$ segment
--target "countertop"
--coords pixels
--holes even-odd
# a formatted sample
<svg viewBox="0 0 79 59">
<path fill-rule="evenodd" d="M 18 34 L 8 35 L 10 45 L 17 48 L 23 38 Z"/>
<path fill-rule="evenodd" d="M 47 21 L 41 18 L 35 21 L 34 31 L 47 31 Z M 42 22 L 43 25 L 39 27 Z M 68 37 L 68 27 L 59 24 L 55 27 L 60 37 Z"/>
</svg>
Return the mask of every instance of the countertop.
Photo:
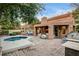
<svg viewBox="0 0 79 59">
<path fill-rule="evenodd" d="M 77 42 L 67 41 L 66 43 L 62 44 L 63 46 L 71 49 L 78 50 L 79 52 L 79 43 Z"/>
</svg>

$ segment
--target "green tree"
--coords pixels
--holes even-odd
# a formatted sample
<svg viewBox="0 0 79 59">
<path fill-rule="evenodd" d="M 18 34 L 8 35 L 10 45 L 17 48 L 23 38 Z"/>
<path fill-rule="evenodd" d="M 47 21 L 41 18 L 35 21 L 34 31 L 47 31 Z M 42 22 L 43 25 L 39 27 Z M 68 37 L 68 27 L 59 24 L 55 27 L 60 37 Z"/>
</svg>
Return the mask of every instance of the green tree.
<svg viewBox="0 0 79 59">
<path fill-rule="evenodd" d="M 36 24 L 40 23 L 40 22 L 36 17 L 34 20 L 33 19 L 31 24 L 34 24 L 32 25 Z"/>
<path fill-rule="evenodd" d="M 79 31 L 79 3 L 72 3 L 72 5 L 74 8 L 73 12 L 72 13 L 75 20 L 76 26 L 75 24 L 76 28 L 76 31 Z"/>
<path fill-rule="evenodd" d="M 3 29 L 12 29 L 18 26 L 19 26 L 20 22 L 24 22 L 24 23 L 28 22 L 30 24 L 37 21 L 35 15 L 40 11 L 43 9 L 43 4 L 40 4 L 34 3 L 35 4 L 31 3 L 27 4 L 29 3 L 19 3 L 15 4 L 11 3 L 7 3 L 5 4 L 0 4 L 0 25 L 1 25 Z"/>
</svg>

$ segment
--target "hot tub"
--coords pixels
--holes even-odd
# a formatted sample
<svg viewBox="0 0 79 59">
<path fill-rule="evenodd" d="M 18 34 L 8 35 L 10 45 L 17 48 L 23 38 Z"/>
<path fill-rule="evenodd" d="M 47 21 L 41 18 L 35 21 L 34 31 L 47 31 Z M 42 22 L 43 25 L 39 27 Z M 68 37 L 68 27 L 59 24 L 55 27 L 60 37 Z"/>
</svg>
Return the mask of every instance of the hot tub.
<svg viewBox="0 0 79 59">
<path fill-rule="evenodd" d="M 3 38 L 1 43 L 2 49 L 2 53 L 4 53 L 11 52 L 15 50 L 24 48 L 33 46 L 35 44 L 29 40 L 33 38 L 28 36 L 27 37 L 25 36 L 10 36 L 8 37 Z"/>
</svg>

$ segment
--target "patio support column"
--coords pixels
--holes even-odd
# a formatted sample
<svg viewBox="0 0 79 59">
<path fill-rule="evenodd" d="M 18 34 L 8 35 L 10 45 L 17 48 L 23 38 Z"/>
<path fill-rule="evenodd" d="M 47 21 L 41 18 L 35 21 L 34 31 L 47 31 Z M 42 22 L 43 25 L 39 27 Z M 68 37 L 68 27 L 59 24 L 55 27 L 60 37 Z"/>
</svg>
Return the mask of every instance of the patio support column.
<svg viewBox="0 0 79 59">
<path fill-rule="evenodd" d="M 34 27 L 34 36 L 36 36 L 36 27 Z"/>
<path fill-rule="evenodd" d="M 49 25 L 48 28 L 48 39 L 53 39 L 54 37 L 54 26 L 53 25 Z"/>
<path fill-rule="evenodd" d="M 69 34 L 72 30 L 73 32 L 73 25 L 69 25 L 68 30 Z"/>
</svg>

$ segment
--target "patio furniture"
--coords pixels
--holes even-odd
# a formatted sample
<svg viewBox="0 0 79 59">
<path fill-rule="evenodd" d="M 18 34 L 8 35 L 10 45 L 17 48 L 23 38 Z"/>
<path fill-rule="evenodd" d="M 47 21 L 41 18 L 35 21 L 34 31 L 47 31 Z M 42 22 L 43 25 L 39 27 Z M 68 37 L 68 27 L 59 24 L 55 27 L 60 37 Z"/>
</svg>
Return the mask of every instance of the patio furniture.
<svg viewBox="0 0 79 59">
<path fill-rule="evenodd" d="M 33 35 L 33 32 L 29 31 L 31 32 L 27 32 L 28 35 Z"/>
<path fill-rule="evenodd" d="M 66 41 L 70 41 L 79 42 L 79 33 L 75 32 L 70 32 L 72 33 L 68 33 L 63 39 L 63 43 L 68 42 Z"/>
<path fill-rule="evenodd" d="M 47 39 L 48 38 L 46 34 L 42 34 L 41 33 L 40 38 L 45 39 Z"/>
</svg>

